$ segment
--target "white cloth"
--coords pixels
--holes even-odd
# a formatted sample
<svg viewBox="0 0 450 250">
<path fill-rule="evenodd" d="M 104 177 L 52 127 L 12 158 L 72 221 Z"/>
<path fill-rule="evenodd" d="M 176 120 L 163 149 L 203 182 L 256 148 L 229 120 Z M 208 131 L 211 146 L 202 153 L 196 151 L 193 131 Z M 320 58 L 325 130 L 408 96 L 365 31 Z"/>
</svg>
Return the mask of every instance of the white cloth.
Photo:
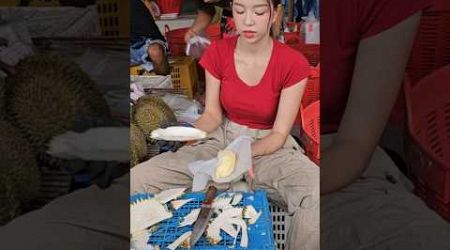
<svg viewBox="0 0 450 250">
<path fill-rule="evenodd" d="M 88 161 L 106 161 L 129 162 L 129 138 L 130 132 L 129 127 L 96 127 L 88 130 L 82 133 L 78 133 L 70 131 L 55 137 L 51 141 L 47 153 L 53 156 L 64 159 L 80 159 Z"/>
</svg>

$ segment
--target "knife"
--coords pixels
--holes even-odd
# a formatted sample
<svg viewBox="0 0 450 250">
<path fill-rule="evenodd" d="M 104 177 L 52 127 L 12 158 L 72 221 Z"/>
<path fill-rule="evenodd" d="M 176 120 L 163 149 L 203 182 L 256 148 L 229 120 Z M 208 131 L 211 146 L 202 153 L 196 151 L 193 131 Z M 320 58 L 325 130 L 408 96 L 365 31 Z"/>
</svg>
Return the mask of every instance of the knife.
<svg viewBox="0 0 450 250">
<path fill-rule="evenodd" d="M 217 188 L 214 186 L 210 186 L 207 191 L 206 193 L 206 197 L 201 206 L 201 209 L 198 217 L 193 227 L 193 232 L 190 238 L 190 247 L 193 247 L 201 237 L 204 232 L 213 213 L 212 207 L 212 203 L 217 192 Z"/>
</svg>

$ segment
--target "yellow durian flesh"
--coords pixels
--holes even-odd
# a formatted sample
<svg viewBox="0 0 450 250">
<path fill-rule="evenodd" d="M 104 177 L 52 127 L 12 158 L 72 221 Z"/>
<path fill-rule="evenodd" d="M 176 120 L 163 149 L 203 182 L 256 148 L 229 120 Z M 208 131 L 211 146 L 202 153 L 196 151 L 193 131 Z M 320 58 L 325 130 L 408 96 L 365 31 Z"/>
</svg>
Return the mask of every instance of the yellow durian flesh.
<svg viewBox="0 0 450 250">
<path fill-rule="evenodd" d="M 219 161 L 215 171 L 215 177 L 218 178 L 224 178 L 229 176 L 234 171 L 236 162 L 236 155 L 233 151 L 225 149 L 225 150 L 219 152 L 218 155 L 218 159 Z"/>
</svg>

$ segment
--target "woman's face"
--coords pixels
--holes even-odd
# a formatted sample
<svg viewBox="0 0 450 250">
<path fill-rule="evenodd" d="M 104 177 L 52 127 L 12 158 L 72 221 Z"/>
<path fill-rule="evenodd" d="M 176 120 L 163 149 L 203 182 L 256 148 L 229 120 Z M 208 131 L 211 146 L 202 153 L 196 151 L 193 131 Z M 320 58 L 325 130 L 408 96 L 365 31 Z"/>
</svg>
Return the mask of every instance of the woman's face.
<svg viewBox="0 0 450 250">
<path fill-rule="evenodd" d="M 233 15 L 237 30 L 243 39 L 250 43 L 255 43 L 266 37 L 270 35 L 270 28 L 272 24 L 276 17 L 276 15 L 271 4 L 271 1 L 263 0 L 234 0 L 232 8 L 233 10 Z"/>
</svg>

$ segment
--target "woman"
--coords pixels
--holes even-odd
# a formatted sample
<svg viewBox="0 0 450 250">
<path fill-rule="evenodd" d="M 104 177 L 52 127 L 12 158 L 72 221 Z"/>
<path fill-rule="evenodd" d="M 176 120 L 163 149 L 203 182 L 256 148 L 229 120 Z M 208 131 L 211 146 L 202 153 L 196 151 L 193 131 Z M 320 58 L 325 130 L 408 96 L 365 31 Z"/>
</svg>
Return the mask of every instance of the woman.
<svg viewBox="0 0 450 250">
<path fill-rule="evenodd" d="M 206 96 L 205 113 L 195 122 L 195 127 L 208 132 L 211 139 L 207 143 L 184 146 L 176 152 L 164 153 L 134 167 L 131 171 L 131 193 L 146 192 L 156 193 L 162 190 L 180 186 L 191 187 L 193 177 L 187 167 L 188 163 L 198 160 L 210 159 L 216 157 L 219 150 L 223 149 L 232 141 L 240 135 L 250 135 L 253 139 L 252 148 L 254 179 L 247 174 L 245 178 L 252 189 L 261 188 L 266 189 L 271 200 L 285 207 L 293 217 L 288 237 L 288 249 L 319 249 L 319 168 L 306 157 L 300 147 L 289 134 L 297 114 L 309 71 L 309 66 L 306 60 L 301 54 L 278 42 L 270 36 L 270 29 L 278 14 L 275 9 L 279 1 L 261 0 L 234 0 L 231 5 L 237 29 L 240 35 L 213 43 L 204 54 L 200 62 L 206 72 Z"/>
</svg>

